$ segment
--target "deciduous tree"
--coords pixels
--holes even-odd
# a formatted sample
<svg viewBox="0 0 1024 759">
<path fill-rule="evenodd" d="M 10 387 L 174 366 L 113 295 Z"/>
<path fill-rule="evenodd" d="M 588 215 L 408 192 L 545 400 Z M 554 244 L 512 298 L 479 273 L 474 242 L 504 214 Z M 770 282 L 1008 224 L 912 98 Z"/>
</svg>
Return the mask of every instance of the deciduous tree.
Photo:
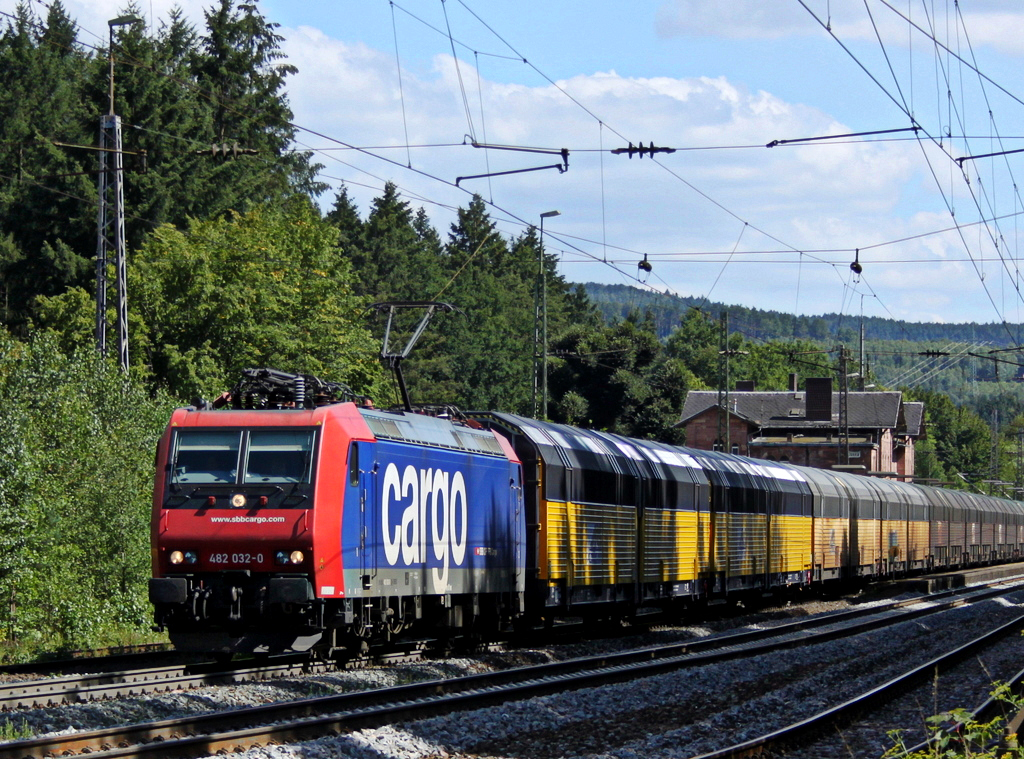
<svg viewBox="0 0 1024 759">
<path fill-rule="evenodd" d="M 185 232 L 166 224 L 155 231 L 131 262 L 129 277 L 133 317 L 130 341 L 133 363 L 145 367 L 155 383 L 185 400 L 197 395 L 214 396 L 230 387 L 245 367 L 268 366 L 311 374 L 350 384 L 356 391 L 373 395 L 382 392 L 376 339 L 367 331 L 364 301 L 353 294 L 351 266 L 336 254 L 337 231 L 323 220 L 308 200 L 296 198 L 282 206 L 272 205 L 228 218 L 192 222 Z M 71 313 L 81 313 L 88 303 L 80 290 L 41 302 L 42 323 L 53 328 L 76 323 L 81 330 L 85 322 L 68 318 Z"/>
</svg>

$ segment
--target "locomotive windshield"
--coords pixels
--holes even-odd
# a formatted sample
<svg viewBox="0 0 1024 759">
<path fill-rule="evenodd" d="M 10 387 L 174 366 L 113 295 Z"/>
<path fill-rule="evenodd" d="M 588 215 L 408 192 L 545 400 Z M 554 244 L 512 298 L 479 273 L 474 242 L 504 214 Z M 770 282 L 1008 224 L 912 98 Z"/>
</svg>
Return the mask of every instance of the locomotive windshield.
<svg viewBox="0 0 1024 759">
<path fill-rule="evenodd" d="M 184 431 L 179 433 L 176 454 L 172 470 L 172 481 L 177 484 L 235 483 L 236 479 L 241 436 L 240 431 L 217 432 L 211 431 Z"/>
<path fill-rule="evenodd" d="M 313 457 L 314 432 L 310 430 L 181 430 L 177 432 L 176 443 L 171 469 L 171 486 L 223 484 L 271 485 L 310 483 Z"/>
<path fill-rule="evenodd" d="M 243 481 L 248 484 L 259 483 L 284 483 L 309 482 L 310 472 L 313 433 L 309 431 L 280 431 L 274 432 L 252 431 L 249 438 L 247 461 Z"/>
</svg>

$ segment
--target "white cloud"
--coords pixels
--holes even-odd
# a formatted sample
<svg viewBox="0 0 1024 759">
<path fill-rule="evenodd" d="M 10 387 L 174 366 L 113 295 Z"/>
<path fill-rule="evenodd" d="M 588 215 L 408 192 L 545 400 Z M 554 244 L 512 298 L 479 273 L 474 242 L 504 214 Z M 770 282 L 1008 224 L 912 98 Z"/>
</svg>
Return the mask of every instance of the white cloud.
<svg viewBox="0 0 1024 759">
<path fill-rule="evenodd" d="M 819 28 L 808 13 L 796 3 L 764 2 L 760 0 L 737 0 L 729 2 L 706 2 L 702 0 L 670 0 L 659 8 L 657 16 L 657 32 L 666 37 L 685 35 L 718 36 L 729 38 L 761 38 L 776 39 L 796 34 L 808 34 Z"/>
</svg>

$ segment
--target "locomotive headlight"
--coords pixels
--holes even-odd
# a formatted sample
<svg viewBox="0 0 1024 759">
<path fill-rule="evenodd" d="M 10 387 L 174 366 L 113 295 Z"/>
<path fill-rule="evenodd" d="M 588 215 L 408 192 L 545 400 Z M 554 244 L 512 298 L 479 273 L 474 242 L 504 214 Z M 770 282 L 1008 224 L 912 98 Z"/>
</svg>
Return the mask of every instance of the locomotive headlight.
<svg viewBox="0 0 1024 759">
<path fill-rule="evenodd" d="M 184 560 L 184 555 L 182 551 L 176 550 L 171 552 L 169 559 L 170 563 L 174 565 L 181 564 Z"/>
<path fill-rule="evenodd" d="M 288 552 L 282 550 L 275 553 L 275 563 L 279 565 L 300 564 L 304 561 L 304 553 L 299 550 Z"/>
<path fill-rule="evenodd" d="M 292 564 L 301 564 L 304 560 L 304 555 L 302 551 L 296 550 L 291 552 L 289 559 Z"/>
<path fill-rule="evenodd" d="M 194 564 L 198 562 L 198 555 L 196 551 L 189 550 L 184 552 L 184 559 L 185 563 L 190 564 Z"/>
<path fill-rule="evenodd" d="M 286 565 L 289 561 L 288 554 L 284 551 L 277 551 L 275 555 L 275 563 L 281 565 Z"/>
</svg>

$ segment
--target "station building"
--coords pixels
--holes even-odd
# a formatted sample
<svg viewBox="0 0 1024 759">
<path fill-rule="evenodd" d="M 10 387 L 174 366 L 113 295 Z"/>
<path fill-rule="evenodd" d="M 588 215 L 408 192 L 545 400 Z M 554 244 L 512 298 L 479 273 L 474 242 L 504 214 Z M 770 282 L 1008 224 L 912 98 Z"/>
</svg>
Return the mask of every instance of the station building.
<svg viewBox="0 0 1024 759">
<path fill-rule="evenodd" d="M 838 468 L 857 473 L 905 481 L 913 478 L 915 469 L 914 442 L 924 437 L 924 403 L 903 401 L 903 393 L 897 391 L 879 392 L 849 391 L 845 393 L 845 423 L 842 414 L 843 393 L 833 391 L 831 379 L 807 378 L 804 391 L 800 391 L 794 374 L 788 391 L 755 391 L 750 383 L 738 383 L 736 389 L 721 395 L 716 391 L 689 391 L 678 424 L 685 429 L 687 446 L 707 450 L 724 450 L 750 457 L 824 469 Z M 720 410 L 720 403 L 728 407 Z"/>
</svg>

